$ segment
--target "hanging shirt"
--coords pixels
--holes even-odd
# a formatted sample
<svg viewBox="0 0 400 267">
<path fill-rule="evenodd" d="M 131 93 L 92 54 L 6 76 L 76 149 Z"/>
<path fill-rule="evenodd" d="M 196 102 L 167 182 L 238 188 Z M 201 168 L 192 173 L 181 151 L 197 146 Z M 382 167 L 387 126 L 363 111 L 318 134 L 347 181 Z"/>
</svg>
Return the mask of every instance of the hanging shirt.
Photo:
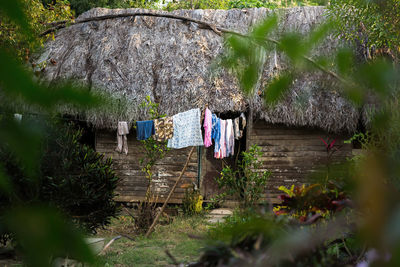
<svg viewBox="0 0 400 267">
<path fill-rule="evenodd" d="M 168 148 L 174 148 L 178 149 L 191 146 L 202 146 L 203 142 L 201 130 L 200 113 L 200 109 L 192 109 L 185 112 L 179 113 L 173 116 L 173 124 L 174 134 L 172 139 L 168 140 Z"/>
<path fill-rule="evenodd" d="M 204 129 L 204 146 L 206 147 L 210 147 L 212 144 L 211 134 L 212 130 L 212 116 L 211 111 L 207 108 L 206 107 L 204 121 L 203 125 Z"/>
<path fill-rule="evenodd" d="M 220 146 L 220 138 L 221 134 L 220 123 L 220 119 L 214 114 L 212 114 L 212 129 L 211 136 L 214 141 L 215 146 L 214 151 L 216 154 L 219 150 Z"/>
<path fill-rule="evenodd" d="M 220 139 L 220 147 L 218 151 L 214 155 L 215 158 L 221 159 L 225 157 L 226 157 L 226 146 L 225 131 L 226 121 L 221 119 L 220 120 L 220 134 L 221 132 Z"/>
<path fill-rule="evenodd" d="M 172 117 L 164 117 L 166 118 L 155 119 L 154 122 L 155 132 L 154 139 L 157 141 L 162 142 L 172 138 L 173 136 L 173 121 Z"/>
<path fill-rule="evenodd" d="M 136 122 L 137 130 L 137 140 L 147 140 L 151 135 L 155 134 L 154 122 L 151 120 L 147 120 L 149 121 L 138 121 Z"/>
<path fill-rule="evenodd" d="M 120 121 L 118 122 L 117 135 L 117 148 L 114 150 L 117 151 L 119 153 L 123 153 L 127 154 L 128 152 L 127 136 L 125 135 L 129 134 L 129 132 L 128 123 L 125 121 Z"/>
<path fill-rule="evenodd" d="M 226 120 L 226 125 L 225 136 L 226 142 L 225 140 L 226 146 L 226 157 L 231 156 L 229 155 L 234 155 L 234 134 L 233 123 L 231 119 L 227 119 L 229 120 Z"/>
</svg>

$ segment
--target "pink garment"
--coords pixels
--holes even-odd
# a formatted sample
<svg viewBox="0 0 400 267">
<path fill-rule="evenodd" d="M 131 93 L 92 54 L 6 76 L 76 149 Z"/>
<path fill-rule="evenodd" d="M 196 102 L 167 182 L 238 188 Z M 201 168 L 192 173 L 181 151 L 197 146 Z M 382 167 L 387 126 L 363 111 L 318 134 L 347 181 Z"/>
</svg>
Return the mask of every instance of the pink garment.
<svg viewBox="0 0 400 267">
<path fill-rule="evenodd" d="M 220 150 L 216 153 L 215 153 L 214 157 L 220 159 L 225 158 L 226 156 L 226 143 L 225 136 L 226 120 L 222 120 L 221 118 L 220 123 L 221 132 L 220 143 Z"/>
<path fill-rule="evenodd" d="M 203 124 L 205 133 L 204 140 L 204 146 L 206 147 L 210 147 L 212 144 L 211 136 L 212 126 L 212 115 L 211 111 L 207 108 L 206 107 L 205 113 L 204 122 Z"/>
<path fill-rule="evenodd" d="M 226 146 L 226 157 L 231 156 L 229 155 L 234 155 L 234 135 L 233 122 L 231 119 L 227 119 L 229 120 L 226 120 L 226 128 L 225 132 Z"/>
</svg>

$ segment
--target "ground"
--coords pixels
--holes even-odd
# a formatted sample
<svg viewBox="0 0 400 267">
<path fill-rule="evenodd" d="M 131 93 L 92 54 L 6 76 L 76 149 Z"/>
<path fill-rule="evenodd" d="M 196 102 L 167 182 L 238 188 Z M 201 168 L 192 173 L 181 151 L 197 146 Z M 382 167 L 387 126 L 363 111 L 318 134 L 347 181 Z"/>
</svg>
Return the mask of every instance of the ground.
<svg viewBox="0 0 400 267">
<path fill-rule="evenodd" d="M 196 216 L 188 217 L 178 216 L 174 218 L 172 223 L 165 225 L 158 225 L 149 238 L 146 238 L 142 235 L 135 235 L 130 231 L 133 224 L 132 218 L 125 216 L 120 216 L 112 221 L 112 224 L 105 230 L 100 231 L 96 237 L 106 237 L 106 243 L 112 238 L 121 234 L 127 235 L 135 240 L 133 241 L 125 237 L 115 241 L 106 251 L 104 255 L 100 256 L 100 262 L 99 266 L 164 266 L 173 264 L 172 260 L 168 257 L 165 251 L 168 250 L 176 259 L 180 263 L 184 263 L 195 262 L 199 258 L 203 244 L 201 240 L 187 236 L 202 236 L 206 231 L 208 226 L 207 219 L 203 216 Z"/>
</svg>

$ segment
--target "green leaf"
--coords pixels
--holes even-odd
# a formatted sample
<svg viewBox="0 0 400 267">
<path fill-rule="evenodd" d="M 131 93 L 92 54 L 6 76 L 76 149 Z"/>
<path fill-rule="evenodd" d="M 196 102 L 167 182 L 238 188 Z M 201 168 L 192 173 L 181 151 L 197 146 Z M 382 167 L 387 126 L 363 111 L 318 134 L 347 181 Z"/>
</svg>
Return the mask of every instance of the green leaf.
<svg viewBox="0 0 400 267">
<path fill-rule="evenodd" d="M 343 75 L 348 75 L 353 65 L 354 61 L 354 56 L 351 50 L 349 49 L 342 49 L 338 51 L 336 55 L 336 61 L 339 73 Z"/>
<path fill-rule="evenodd" d="M 329 33 L 333 28 L 333 24 L 331 21 L 327 21 L 319 26 L 315 29 L 309 34 L 306 46 L 309 50 L 310 49 L 322 41 Z"/>
<path fill-rule="evenodd" d="M 358 74 L 358 78 L 360 82 L 366 85 L 367 87 L 372 89 L 380 95 L 384 97 L 388 95 L 392 89 L 390 86 L 395 84 L 396 80 L 399 80 L 398 74 L 394 68 L 393 68 L 392 64 L 383 60 L 376 60 L 375 62 L 371 63 L 364 64 L 360 69 Z"/>
<path fill-rule="evenodd" d="M 266 89 L 265 90 L 264 99 L 266 103 L 275 103 L 280 100 L 282 96 L 286 93 L 292 83 L 293 79 L 293 78 L 292 74 L 286 73 L 276 78 L 270 83 L 268 85 Z"/>
<path fill-rule="evenodd" d="M 266 37 L 277 25 L 278 20 L 276 15 L 274 15 L 266 19 L 259 25 L 254 28 L 250 35 L 252 37 L 257 40 L 264 40 Z"/>
<path fill-rule="evenodd" d="M 66 223 L 66 218 L 62 217 L 56 210 L 36 205 L 34 206 L 17 207 L 8 211 L 4 216 L 4 221 L 7 228 L 14 233 L 20 247 L 26 264 L 33 267 L 42 267 L 51 266 L 51 257 L 68 257 L 83 262 L 90 263 L 94 263 L 94 256 L 87 244 L 84 242 L 83 237 L 71 224 Z"/>
<path fill-rule="evenodd" d="M 20 97 L 29 103 L 37 105 L 43 108 L 50 109 L 54 108 L 58 104 L 66 103 L 73 104 L 84 107 L 89 107 L 99 105 L 103 100 L 99 97 L 94 95 L 86 89 L 79 88 L 67 83 L 67 84 L 56 87 L 51 89 L 43 86 L 41 86 L 33 81 L 33 77 L 26 71 L 22 67 L 18 62 L 11 57 L 4 51 L 0 49 L 0 70 L 0 80 L 3 91 L 9 96 L 13 98 Z"/>
<path fill-rule="evenodd" d="M 0 190 L 3 194 L 8 195 L 13 191 L 11 190 L 13 190 L 11 181 L 7 174 L 5 173 L 4 168 L 0 163 Z"/>
<path fill-rule="evenodd" d="M 0 138 L 3 143 L 7 144 L 6 148 L 16 156 L 20 160 L 26 175 L 32 178 L 36 176 L 38 169 L 38 165 L 40 157 L 42 137 L 43 129 L 37 124 L 32 124 L 28 126 L 22 124 L 17 122 L 13 118 L 8 118 L 1 121 L 0 128 Z"/>
<path fill-rule="evenodd" d="M 249 41 L 242 37 L 236 35 L 232 35 L 227 38 L 227 42 L 228 44 L 231 48 L 235 56 L 240 57 L 248 57 L 251 52 L 249 48 Z"/>
<path fill-rule="evenodd" d="M 246 66 L 240 78 L 240 83 L 242 88 L 246 95 L 250 96 L 254 92 L 254 88 L 258 80 L 258 68 L 256 64 L 248 64 L 250 65 Z"/>
<path fill-rule="evenodd" d="M 26 15 L 23 10 L 22 5 L 20 0 L 1 0 L 0 3 L 0 10 L 2 14 L 2 15 L 6 15 L 12 20 L 21 26 L 24 30 L 28 30 L 29 28 L 29 24 L 28 26 Z"/>
<path fill-rule="evenodd" d="M 280 39 L 280 43 L 278 46 L 279 50 L 280 50 L 285 53 L 289 58 L 295 62 L 298 62 L 305 53 L 304 52 L 306 51 L 303 41 L 302 43 L 302 38 L 299 34 L 295 33 L 290 33 L 283 35 L 284 36 Z"/>
</svg>

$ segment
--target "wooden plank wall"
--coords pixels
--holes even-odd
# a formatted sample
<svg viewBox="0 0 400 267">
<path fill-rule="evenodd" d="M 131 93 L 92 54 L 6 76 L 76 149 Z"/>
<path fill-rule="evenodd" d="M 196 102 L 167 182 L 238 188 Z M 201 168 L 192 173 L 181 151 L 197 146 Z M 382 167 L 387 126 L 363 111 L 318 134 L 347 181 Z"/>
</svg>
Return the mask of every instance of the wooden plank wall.
<svg viewBox="0 0 400 267">
<path fill-rule="evenodd" d="M 314 170 L 326 166 L 327 158 L 327 154 L 325 146 L 320 137 L 326 140 L 328 137 L 333 138 L 337 138 L 335 145 L 339 149 L 332 158 L 333 162 L 343 161 L 346 157 L 351 156 L 352 148 L 351 144 L 344 144 L 343 141 L 349 138 L 341 135 L 328 134 L 321 130 L 307 128 L 293 127 L 289 127 L 282 125 L 276 125 L 268 124 L 264 121 L 256 121 L 253 125 L 248 141 L 250 145 L 256 144 L 261 147 L 263 154 L 262 158 L 263 164 L 263 170 L 268 170 L 273 173 L 267 185 L 267 198 L 272 202 L 278 202 L 277 196 L 283 193 L 276 188 L 282 185 L 288 187 L 294 184 L 298 185 L 303 183 L 307 183 L 307 176 Z"/>
<path fill-rule="evenodd" d="M 136 140 L 136 133 L 128 134 L 128 155 L 118 153 L 114 151 L 117 144 L 115 132 L 100 130 L 96 132 L 96 151 L 112 158 L 114 168 L 117 174 L 121 179 L 117 188 L 117 201 L 128 202 L 136 202 L 144 199 L 148 183 L 147 179 L 141 169 L 139 162 L 140 158 L 143 157 L 143 148 L 141 143 Z M 157 201 L 163 203 L 173 185 L 178 178 L 181 171 L 185 163 L 191 147 L 182 149 L 173 149 L 168 152 L 165 158 L 159 161 L 154 167 L 153 182 L 154 190 L 158 196 Z M 184 189 L 181 185 L 190 184 L 197 181 L 197 172 L 198 166 L 197 157 L 197 153 L 193 153 L 188 167 L 181 181 L 171 199 L 169 203 L 181 203 L 184 193 Z"/>
</svg>

